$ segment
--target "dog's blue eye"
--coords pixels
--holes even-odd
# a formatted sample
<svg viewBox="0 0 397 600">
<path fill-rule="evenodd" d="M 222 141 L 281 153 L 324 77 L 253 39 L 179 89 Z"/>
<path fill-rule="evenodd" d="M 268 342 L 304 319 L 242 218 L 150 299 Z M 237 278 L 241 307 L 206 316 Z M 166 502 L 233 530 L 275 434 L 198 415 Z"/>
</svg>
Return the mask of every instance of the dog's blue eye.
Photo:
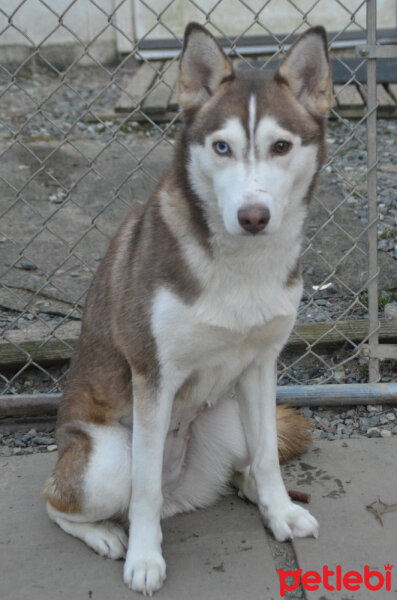
<svg viewBox="0 0 397 600">
<path fill-rule="evenodd" d="M 221 155 L 227 155 L 231 153 L 230 147 L 229 146 L 226 142 L 222 141 L 217 141 L 219 142 L 214 143 L 214 148 L 217 153 Z"/>
</svg>

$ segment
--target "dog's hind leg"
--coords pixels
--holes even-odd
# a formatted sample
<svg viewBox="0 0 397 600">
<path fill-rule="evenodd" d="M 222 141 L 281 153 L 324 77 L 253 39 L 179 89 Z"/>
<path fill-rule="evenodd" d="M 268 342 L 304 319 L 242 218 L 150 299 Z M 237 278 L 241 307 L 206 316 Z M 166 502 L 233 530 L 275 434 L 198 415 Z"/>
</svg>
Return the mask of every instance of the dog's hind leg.
<svg viewBox="0 0 397 600">
<path fill-rule="evenodd" d="M 176 487 L 164 496 L 163 517 L 167 517 L 177 513 L 205 507 L 214 503 L 220 496 L 230 492 L 230 484 L 234 471 L 243 471 L 248 464 L 248 451 L 241 421 L 237 402 L 230 398 L 224 398 L 214 406 L 207 409 L 193 424 L 191 438 L 186 458 L 186 466 Z"/>
<path fill-rule="evenodd" d="M 131 468 L 130 433 L 125 427 L 112 425 L 104 426 L 82 425 L 81 429 L 75 428 L 68 436 L 68 442 L 60 457 L 53 473 L 45 484 L 44 495 L 47 500 L 47 511 L 50 518 L 69 534 L 80 539 L 102 556 L 117 559 L 125 556 L 128 539 L 124 529 L 111 519 L 125 515 L 128 509 L 131 492 Z"/>
<path fill-rule="evenodd" d="M 186 458 L 186 466 L 177 487 L 169 493 L 165 493 L 165 499 L 162 516 L 167 517 L 177 513 L 211 505 L 222 495 L 230 491 L 230 484 L 237 488 L 239 495 L 258 505 L 258 487 L 251 473 L 248 447 L 240 414 L 238 402 L 234 399 L 226 397 L 218 402 L 215 406 L 207 409 L 193 424 L 191 441 Z M 283 462 L 303 453 L 310 445 L 310 424 L 293 409 L 279 406 L 276 411 L 277 425 L 278 449 L 280 460 Z"/>
</svg>

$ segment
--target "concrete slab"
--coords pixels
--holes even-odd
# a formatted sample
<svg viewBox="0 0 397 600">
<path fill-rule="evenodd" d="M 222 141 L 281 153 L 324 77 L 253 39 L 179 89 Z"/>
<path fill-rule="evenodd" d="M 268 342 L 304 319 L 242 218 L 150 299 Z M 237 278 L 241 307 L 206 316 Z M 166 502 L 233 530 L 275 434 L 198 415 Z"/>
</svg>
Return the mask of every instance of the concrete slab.
<svg viewBox="0 0 397 600">
<path fill-rule="evenodd" d="M 55 461 L 56 455 L 37 454 L 32 456 L 13 457 L 0 459 L 0 475 L 2 482 L 0 493 L 0 506 L 2 517 L 0 525 L 1 600 L 57 600 L 86 599 L 101 600 L 142 598 L 126 588 L 122 581 L 122 563 L 101 558 L 79 541 L 65 534 L 47 518 L 41 496 L 41 488 Z M 168 565 L 168 576 L 165 586 L 156 597 L 163 600 L 205 599 L 210 598 L 234 600 L 245 598 L 252 600 L 274 600 L 279 597 L 278 580 L 268 542 L 256 508 L 232 496 L 225 499 L 210 510 L 177 516 L 164 522 L 164 552 Z"/>
<path fill-rule="evenodd" d="M 293 541 L 299 566 L 305 572 L 311 570 L 321 573 L 325 564 L 332 570 L 341 564 L 343 572 L 354 569 L 362 574 L 365 564 L 384 574 L 384 565 L 395 562 L 397 547 L 397 511 L 383 515 L 383 527 L 365 507 L 378 498 L 389 504 L 397 503 L 397 438 L 316 442 L 310 453 L 284 467 L 285 478 L 288 488 L 311 492 L 310 509 L 320 522 L 320 538 Z M 52 454 L 0 458 L 0 507 L 2 518 L 0 524 L 0 586 L 2 600 L 69 600 L 73 598 L 99 600 L 140 598 L 125 587 L 122 581 L 122 563 L 101 558 L 79 541 L 65 534 L 47 519 L 40 493 L 43 482 L 54 464 L 56 456 Z M 230 599 L 271 600 L 280 598 L 280 587 L 267 537 L 255 507 L 230 496 L 209 510 L 177 516 L 164 522 L 164 552 L 168 566 L 168 576 L 165 586 L 158 595 L 160 600 Z M 393 573 L 391 591 L 382 590 L 371 592 L 363 587 L 359 593 L 343 590 L 327 591 L 321 584 L 318 590 L 305 592 L 307 600 L 343 600 L 368 599 L 386 600 L 397 592 L 397 582 Z M 332 586 L 335 578 L 329 577 Z"/>
<path fill-rule="evenodd" d="M 365 564 L 380 572 L 384 577 L 386 564 L 396 564 L 397 554 L 397 512 L 391 512 L 383 515 L 383 527 L 373 514 L 365 508 L 378 498 L 388 504 L 397 504 L 397 437 L 389 439 L 369 439 L 316 442 L 310 453 L 288 465 L 285 470 L 289 487 L 309 491 L 312 495 L 310 509 L 320 522 L 320 536 L 318 540 L 309 539 L 297 540 L 293 542 L 299 565 L 305 571 L 314 570 L 321 574 L 325 564 L 334 572 L 337 565 L 341 565 L 343 574 L 352 569 L 363 574 Z M 362 585 L 360 591 L 335 590 L 328 591 L 321 585 L 317 591 L 306 591 L 306 600 L 330 600 L 371 599 L 384 600 L 397 596 L 397 575 L 392 571 L 390 593 L 383 588 L 378 591 L 370 591 Z M 329 583 L 335 586 L 335 577 L 329 577 Z"/>
</svg>

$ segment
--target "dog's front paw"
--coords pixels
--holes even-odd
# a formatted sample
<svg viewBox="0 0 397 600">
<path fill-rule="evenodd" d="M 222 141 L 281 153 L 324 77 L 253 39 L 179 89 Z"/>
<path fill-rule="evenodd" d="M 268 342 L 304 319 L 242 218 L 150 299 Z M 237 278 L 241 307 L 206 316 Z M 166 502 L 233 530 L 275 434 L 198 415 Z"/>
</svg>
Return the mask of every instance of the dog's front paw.
<svg viewBox="0 0 397 600">
<path fill-rule="evenodd" d="M 283 507 L 282 505 L 272 509 L 265 510 L 261 510 L 263 516 L 266 524 L 271 530 L 276 540 L 280 542 L 299 537 L 308 537 L 312 536 L 317 538 L 319 534 L 319 525 L 316 519 L 312 516 L 310 512 L 304 508 L 291 502 L 287 502 Z"/>
<path fill-rule="evenodd" d="M 155 552 L 145 555 L 138 555 L 129 550 L 127 554 L 126 561 L 124 567 L 124 583 L 131 589 L 141 593 L 146 596 L 151 596 L 156 591 L 160 589 L 166 577 L 166 565 L 161 553 Z"/>
</svg>

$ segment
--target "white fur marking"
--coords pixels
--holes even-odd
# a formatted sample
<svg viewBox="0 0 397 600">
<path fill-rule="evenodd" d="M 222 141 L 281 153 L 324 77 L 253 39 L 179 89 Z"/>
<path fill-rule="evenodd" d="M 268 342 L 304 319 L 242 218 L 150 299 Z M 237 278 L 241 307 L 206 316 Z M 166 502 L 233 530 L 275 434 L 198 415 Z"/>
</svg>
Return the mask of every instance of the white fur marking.
<svg viewBox="0 0 397 600">
<path fill-rule="evenodd" d="M 264 230 L 255 237 L 266 237 L 276 233 L 279 237 L 281 228 L 285 230 L 289 228 L 294 235 L 300 233 L 305 213 L 304 198 L 317 167 L 317 157 L 318 145 L 312 144 L 303 146 L 301 138 L 280 126 L 276 119 L 267 115 L 261 119 L 252 133 L 253 141 L 248 149 L 249 141 L 245 130 L 240 120 L 236 117 L 229 118 L 220 130 L 208 136 L 204 145 L 197 144 L 190 148 L 189 177 L 194 189 L 205 206 L 210 227 L 219 240 L 225 231 L 233 235 L 248 235 L 238 223 L 238 210 L 246 204 L 257 204 L 265 206 L 270 212 L 270 221 Z M 285 139 L 292 142 L 292 147 L 288 154 L 277 157 L 270 152 L 271 146 L 279 139 Z M 233 151 L 230 157 L 217 156 L 212 147 L 213 142 L 220 139 L 226 141 Z M 253 127 L 256 106 L 255 97 L 251 96 L 249 110 L 249 127 Z M 247 162 L 247 147 L 249 158 Z"/>
<path fill-rule="evenodd" d="M 256 112 L 256 98 L 254 94 L 251 94 L 249 101 L 249 160 L 252 166 L 255 160 L 255 134 Z"/>
</svg>

